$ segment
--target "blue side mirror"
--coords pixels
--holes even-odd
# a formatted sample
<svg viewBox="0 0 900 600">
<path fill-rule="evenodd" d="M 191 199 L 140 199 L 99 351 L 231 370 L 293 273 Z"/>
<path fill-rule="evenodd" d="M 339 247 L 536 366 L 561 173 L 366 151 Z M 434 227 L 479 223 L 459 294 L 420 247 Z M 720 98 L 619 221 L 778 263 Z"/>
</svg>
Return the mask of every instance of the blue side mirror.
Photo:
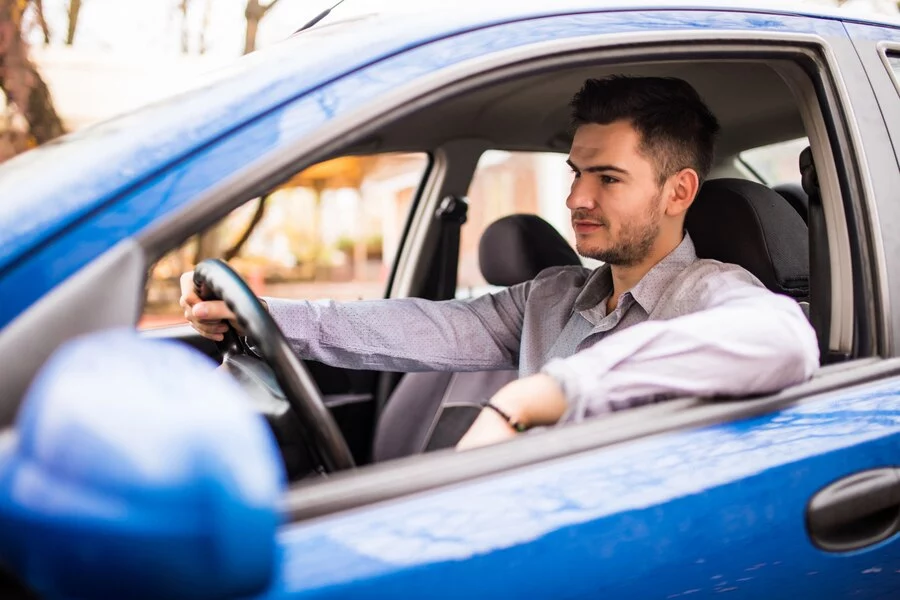
<svg viewBox="0 0 900 600">
<path fill-rule="evenodd" d="M 278 505 L 284 485 L 283 470 L 275 442 L 263 419 L 253 412 L 242 389 L 201 354 L 176 343 L 143 339 L 133 332 L 109 332 L 74 340 L 58 350 L 39 373 L 20 410 L 14 432 L 0 441 L 0 561 L 44 598 L 181 598 L 218 599 L 244 597 L 266 591 L 274 575 L 276 562 L 276 529 L 280 519 Z"/>
</svg>

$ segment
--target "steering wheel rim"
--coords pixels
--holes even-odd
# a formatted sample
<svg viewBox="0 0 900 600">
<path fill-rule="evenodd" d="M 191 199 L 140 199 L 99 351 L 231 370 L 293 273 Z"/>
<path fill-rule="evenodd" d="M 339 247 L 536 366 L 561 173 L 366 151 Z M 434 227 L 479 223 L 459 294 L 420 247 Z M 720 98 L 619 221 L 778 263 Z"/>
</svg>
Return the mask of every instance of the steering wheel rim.
<svg viewBox="0 0 900 600">
<path fill-rule="evenodd" d="M 272 317 L 246 283 L 229 265 L 218 259 L 206 259 L 195 267 L 193 279 L 196 291 L 202 300 L 222 300 L 235 315 L 239 325 L 256 344 L 262 358 L 271 368 L 288 402 L 299 418 L 304 436 L 311 448 L 315 451 L 324 470 L 329 473 L 355 467 L 353 457 L 339 428 L 325 405 L 318 388 L 305 366 L 290 347 L 284 335 Z M 243 345 L 235 332 L 229 331 L 232 335 L 218 346 L 224 353 L 239 351 Z"/>
</svg>

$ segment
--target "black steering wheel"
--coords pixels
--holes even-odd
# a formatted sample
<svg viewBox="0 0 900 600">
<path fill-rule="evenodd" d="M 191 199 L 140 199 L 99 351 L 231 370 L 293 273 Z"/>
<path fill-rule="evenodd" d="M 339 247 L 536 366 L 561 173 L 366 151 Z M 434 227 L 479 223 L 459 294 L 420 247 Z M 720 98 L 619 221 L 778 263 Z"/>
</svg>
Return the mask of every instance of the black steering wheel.
<svg viewBox="0 0 900 600">
<path fill-rule="evenodd" d="M 240 327 L 254 343 L 262 358 L 271 368 L 290 407 L 299 418 L 302 435 L 324 472 L 333 472 L 354 467 L 353 457 L 340 430 L 324 403 L 318 388 L 303 363 L 292 350 L 280 329 L 252 291 L 237 273 L 221 260 L 209 259 L 199 263 L 194 270 L 193 281 L 196 293 L 203 300 L 222 300 L 235 315 Z M 223 341 L 216 343 L 226 362 L 231 357 L 249 352 L 235 331 L 230 328 Z"/>
</svg>

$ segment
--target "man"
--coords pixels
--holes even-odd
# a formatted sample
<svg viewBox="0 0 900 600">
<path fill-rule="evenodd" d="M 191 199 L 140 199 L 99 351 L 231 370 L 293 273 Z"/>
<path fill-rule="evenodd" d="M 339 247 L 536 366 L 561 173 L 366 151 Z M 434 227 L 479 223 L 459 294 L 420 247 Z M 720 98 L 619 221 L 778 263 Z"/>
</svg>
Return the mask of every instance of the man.
<svg viewBox="0 0 900 600">
<path fill-rule="evenodd" d="M 579 267 L 548 268 L 531 281 L 473 300 L 435 302 L 407 299 L 345 303 L 268 300 L 268 308 L 300 356 L 344 367 L 406 371 L 519 369 L 520 378 L 496 393 L 457 446 L 461 449 L 502 441 L 526 428 L 569 421 L 678 395 L 740 395 L 771 392 L 808 379 L 819 363 L 816 336 L 796 302 L 772 293 L 741 267 L 698 258 L 683 225 L 685 216 L 712 164 L 718 123 L 692 87 L 680 79 L 616 77 L 587 81 L 571 102 L 575 134 L 568 158 L 574 177 L 568 201 L 579 254 L 605 262 L 593 272 Z M 202 302 L 193 294 L 190 272 L 182 277 L 182 302 L 186 317 L 201 334 L 218 340 L 226 327 L 220 320 L 234 318 L 222 302 Z"/>
</svg>

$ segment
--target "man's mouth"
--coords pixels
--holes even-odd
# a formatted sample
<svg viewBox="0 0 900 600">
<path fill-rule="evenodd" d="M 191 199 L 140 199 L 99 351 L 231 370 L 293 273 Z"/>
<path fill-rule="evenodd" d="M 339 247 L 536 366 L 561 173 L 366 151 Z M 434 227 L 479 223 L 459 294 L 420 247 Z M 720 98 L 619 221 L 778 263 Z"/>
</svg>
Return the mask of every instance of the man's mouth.
<svg viewBox="0 0 900 600">
<path fill-rule="evenodd" d="M 574 230 L 576 234 L 589 234 L 594 232 L 605 226 L 598 221 L 580 220 L 573 220 L 572 222 Z"/>
</svg>

